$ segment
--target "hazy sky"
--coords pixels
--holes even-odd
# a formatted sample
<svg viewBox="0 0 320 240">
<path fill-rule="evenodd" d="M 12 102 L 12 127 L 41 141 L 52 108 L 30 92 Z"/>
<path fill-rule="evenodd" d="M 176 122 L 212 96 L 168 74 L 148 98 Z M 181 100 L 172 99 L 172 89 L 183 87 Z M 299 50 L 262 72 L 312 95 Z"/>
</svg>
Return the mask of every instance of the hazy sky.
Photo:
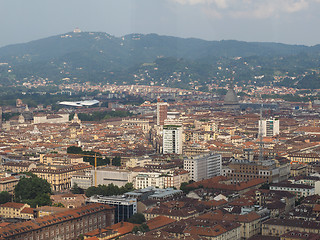
<svg viewBox="0 0 320 240">
<path fill-rule="evenodd" d="M 25 42 L 68 32 L 78 27 L 83 31 L 102 31 L 117 36 L 121 36 L 131 33 L 156 33 L 162 35 L 185 37 L 192 37 L 210 40 L 235 39 L 236 40 L 278 42 L 294 44 L 314 45 L 320 43 L 320 0 L 0 0 L 0 46 L 17 43 Z"/>
</svg>

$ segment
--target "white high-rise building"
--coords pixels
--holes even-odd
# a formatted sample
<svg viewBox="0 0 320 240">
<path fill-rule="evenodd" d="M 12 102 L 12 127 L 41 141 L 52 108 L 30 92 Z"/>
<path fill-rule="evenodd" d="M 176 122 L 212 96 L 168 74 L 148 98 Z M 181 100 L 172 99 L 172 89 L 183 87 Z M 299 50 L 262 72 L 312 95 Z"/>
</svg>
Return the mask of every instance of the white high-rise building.
<svg viewBox="0 0 320 240">
<path fill-rule="evenodd" d="M 211 151 L 210 153 L 203 154 L 195 156 L 191 156 L 184 159 L 184 170 L 188 171 L 190 174 L 190 180 L 196 181 L 200 181 L 204 179 L 208 179 L 217 176 L 221 175 L 222 163 L 222 159 L 221 155 L 212 153 Z"/>
<path fill-rule="evenodd" d="M 171 153 L 182 154 L 182 148 L 183 144 L 182 139 L 182 125 L 176 122 L 169 125 L 164 125 L 163 128 L 163 154 L 169 154 Z"/>
<path fill-rule="evenodd" d="M 267 119 L 265 120 L 259 120 L 259 134 L 260 134 L 264 137 L 271 137 L 279 134 L 279 120 L 277 119 Z"/>
</svg>

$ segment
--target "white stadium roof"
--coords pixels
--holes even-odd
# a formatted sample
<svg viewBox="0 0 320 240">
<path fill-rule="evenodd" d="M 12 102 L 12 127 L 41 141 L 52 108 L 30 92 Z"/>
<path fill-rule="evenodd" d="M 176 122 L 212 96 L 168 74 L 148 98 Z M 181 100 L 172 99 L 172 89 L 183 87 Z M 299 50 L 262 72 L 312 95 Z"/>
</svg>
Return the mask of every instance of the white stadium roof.
<svg viewBox="0 0 320 240">
<path fill-rule="evenodd" d="M 91 106 L 99 103 L 99 101 L 97 100 L 86 100 L 82 101 L 66 101 L 58 102 L 59 105 L 73 106 L 76 107 Z"/>
</svg>

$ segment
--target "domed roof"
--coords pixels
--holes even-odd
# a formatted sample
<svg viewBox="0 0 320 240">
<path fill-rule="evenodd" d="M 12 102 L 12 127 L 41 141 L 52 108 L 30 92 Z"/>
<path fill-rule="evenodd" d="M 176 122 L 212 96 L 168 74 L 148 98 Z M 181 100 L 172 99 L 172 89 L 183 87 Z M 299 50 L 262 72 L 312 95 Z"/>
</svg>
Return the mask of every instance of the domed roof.
<svg viewBox="0 0 320 240">
<path fill-rule="evenodd" d="M 238 99 L 236 94 L 234 90 L 235 89 L 230 88 L 225 96 L 224 100 L 224 104 L 238 104 Z"/>
</svg>

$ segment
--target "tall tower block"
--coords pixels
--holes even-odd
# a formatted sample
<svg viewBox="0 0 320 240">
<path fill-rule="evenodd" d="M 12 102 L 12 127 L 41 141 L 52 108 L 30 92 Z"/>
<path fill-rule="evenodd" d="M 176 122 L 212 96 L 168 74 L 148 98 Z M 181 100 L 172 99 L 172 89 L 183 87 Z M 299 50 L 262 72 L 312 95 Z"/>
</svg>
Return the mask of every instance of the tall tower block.
<svg viewBox="0 0 320 240">
<path fill-rule="evenodd" d="M 167 118 L 168 104 L 165 102 L 161 102 L 159 97 L 158 96 L 157 109 L 157 125 L 160 126 L 160 125 L 163 126 L 164 124 L 164 120 L 168 119 Z"/>
</svg>

